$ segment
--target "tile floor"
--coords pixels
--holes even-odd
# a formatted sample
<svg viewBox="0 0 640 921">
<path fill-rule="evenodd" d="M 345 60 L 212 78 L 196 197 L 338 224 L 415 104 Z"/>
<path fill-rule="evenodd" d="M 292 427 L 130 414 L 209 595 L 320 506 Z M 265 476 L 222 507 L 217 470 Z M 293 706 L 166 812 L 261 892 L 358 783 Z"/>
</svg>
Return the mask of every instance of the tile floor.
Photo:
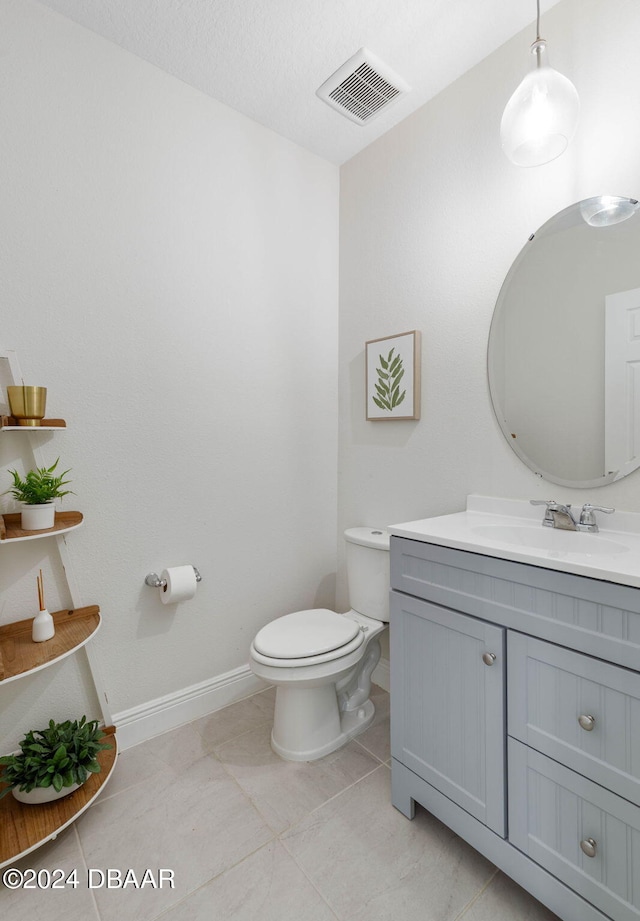
<svg viewBox="0 0 640 921">
<path fill-rule="evenodd" d="M 377 710 L 375 722 L 366 732 L 339 751 L 313 763 L 285 763 L 273 754 L 268 744 L 275 692 L 267 690 L 121 754 L 110 783 L 92 808 L 58 838 L 17 863 L 18 868 L 77 870 L 78 886 L 52 890 L 11 891 L 0 887 L 0 916 L 19 921 L 195 921 L 471 921 L 557 921 L 554 916 L 421 807 L 411 823 L 390 805 L 389 699 L 386 693 L 376 689 L 373 697 Z M 89 868 L 94 884 L 108 868 L 124 872 L 131 867 L 139 881 L 148 868 L 157 882 L 159 868 L 173 871 L 175 888 L 88 888 Z"/>
</svg>

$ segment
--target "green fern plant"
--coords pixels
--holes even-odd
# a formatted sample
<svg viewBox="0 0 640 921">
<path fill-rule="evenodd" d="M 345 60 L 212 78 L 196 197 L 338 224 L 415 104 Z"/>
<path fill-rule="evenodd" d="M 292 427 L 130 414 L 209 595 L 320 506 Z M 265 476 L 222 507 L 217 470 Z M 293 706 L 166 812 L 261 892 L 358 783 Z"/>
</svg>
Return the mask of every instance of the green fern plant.
<svg viewBox="0 0 640 921">
<path fill-rule="evenodd" d="M 375 383 L 377 395 L 372 395 L 373 401 L 379 408 L 390 412 L 402 403 L 406 395 L 406 389 L 400 392 L 400 383 L 405 373 L 402 358 L 398 353 L 394 357 L 395 347 L 390 350 L 386 358 L 379 354 L 379 361 L 380 367 L 376 368 L 378 379 Z"/>
<path fill-rule="evenodd" d="M 91 773 L 99 773 L 101 768 L 97 758 L 98 752 L 112 747 L 100 741 L 105 734 L 98 728 L 98 720 L 88 721 L 84 715 L 80 721 L 67 721 L 57 724 L 51 719 L 47 729 L 29 731 L 20 743 L 20 753 L 0 757 L 0 763 L 3 767 L 0 779 L 6 786 L 0 793 L 0 799 L 15 787 L 28 793 L 37 787 L 53 787 L 58 793 L 65 787 L 84 783 Z"/>
<path fill-rule="evenodd" d="M 59 459 L 49 468 L 44 467 L 29 471 L 23 480 L 15 469 L 9 471 L 13 478 L 13 487 L 6 491 L 19 501 L 28 505 L 41 505 L 71 493 L 71 490 L 62 490 L 62 486 L 67 485 L 70 481 L 63 478 L 69 473 L 70 469 L 58 475 L 54 475 Z"/>
</svg>

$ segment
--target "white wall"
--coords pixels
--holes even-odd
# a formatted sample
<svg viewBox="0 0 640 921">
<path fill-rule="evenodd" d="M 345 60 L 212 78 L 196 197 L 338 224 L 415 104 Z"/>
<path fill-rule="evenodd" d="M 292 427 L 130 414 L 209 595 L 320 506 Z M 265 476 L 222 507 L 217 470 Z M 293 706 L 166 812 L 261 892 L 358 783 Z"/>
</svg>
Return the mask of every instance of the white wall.
<svg viewBox="0 0 640 921">
<path fill-rule="evenodd" d="M 530 234 L 557 211 L 580 199 L 603 193 L 640 197 L 640 63 L 636 47 L 640 13 L 636 0 L 565 0 L 543 17 L 542 32 L 549 42 L 551 64 L 573 80 L 581 97 L 581 122 L 569 152 L 551 164 L 528 170 L 513 166 L 500 150 L 499 127 L 503 107 L 528 68 L 528 48 L 536 33 L 532 25 L 341 169 L 340 477 L 339 526 L 362 524 L 381 525 L 461 510 L 469 493 L 526 498 L 551 496 L 578 504 L 588 500 L 636 511 L 640 510 L 639 473 L 595 493 L 561 488 L 537 479 L 509 449 L 492 414 L 486 377 L 486 345 L 493 308 L 507 270 Z M 417 422 L 376 423 L 364 421 L 364 341 L 416 329 L 423 330 L 422 419 Z M 579 333 L 568 346 L 578 355 Z"/>
<path fill-rule="evenodd" d="M 338 169 L 30 0 L 2 0 L 0 7 L 0 162 L 3 166 L 0 187 L 0 347 L 17 349 L 27 382 L 49 386 L 48 414 L 67 418 L 67 433 L 42 437 L 46 457 L 72 468 L 74 492 L 62 505 L 84 511 L 87 525 L 67 538 L 85 603 L 100 603 L 105 623 L 94 645 L 114 714 L 246 665 L 250 641 L 258 628 L 284 611 L 334 602 L 336 560 Z M 97 712 L 81 654 L 34 677 L 1 689 L 0 752 L 42 720 Z M 37 568 L 44 566 L 51 609 L 68 604 L 58 568 L 49 561 L 50 541 L 0 550 L 0 623 L 33 614 Z M 157 592 L 143 585 L 147 572 L 187 561 L 198 565 L 204 579 L 194 600 L 176 607 L 161 606 Z M 4 435 L 0 447 L 0 492 L 10 484 L 4 469 L 24 463 L 17 436 Z"/>
</svg>

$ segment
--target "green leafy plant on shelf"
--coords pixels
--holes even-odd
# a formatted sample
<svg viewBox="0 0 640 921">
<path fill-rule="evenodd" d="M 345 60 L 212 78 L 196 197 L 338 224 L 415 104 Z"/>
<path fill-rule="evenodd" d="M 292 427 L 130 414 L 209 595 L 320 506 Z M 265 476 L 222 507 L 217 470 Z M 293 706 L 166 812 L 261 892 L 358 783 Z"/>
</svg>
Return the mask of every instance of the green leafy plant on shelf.
<svg viewBox="0 0 640 921">
<path fill-rule="evenodd" d="M 51 719 L 47 729 L 29 731 L 20 743 L 21 753 L 0 757 L 0 764 L 3 768 L 0 780 L 9 786 L 0 791 L 0 799 L 15 787 L 24 792 L 29 792 L 37 787 L 52 787 L 58 792 L 75 784 L 83 784 L 91 773 L 99 773 L 101 769 L 97 756 L 100 751 L 112 747 L 101 741 L 104 735 L 96 720 L 88 721 L 84 715 L 79 721 L 67 721 L 57 724 Z"/>
<path fill-rule="evenodd" d="M 63 478 L 70 472 L 70 468 L 59 475 L 53 475 L 60 459 L 59 457 L 54 464 L 48 468 L 44 467 L 29 471 L 23 480 L 15 469 L 9 471 L 13 478 L 13 487 L 6 491 L 19 501 L 28 505 L 39 505 L 47 503 L 71 493 L 71 490 L 62 490 L 63 486 L 68 485 L 70 481 Z"/>
</svg>

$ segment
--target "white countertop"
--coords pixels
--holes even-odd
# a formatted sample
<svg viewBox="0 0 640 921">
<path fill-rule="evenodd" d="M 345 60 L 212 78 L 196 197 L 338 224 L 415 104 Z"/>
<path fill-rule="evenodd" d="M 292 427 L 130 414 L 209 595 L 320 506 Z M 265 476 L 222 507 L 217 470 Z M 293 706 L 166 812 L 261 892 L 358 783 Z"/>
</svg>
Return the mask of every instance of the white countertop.
<svg viewBox="0 0 640 921">
<path fill-rule="evenodd" d="M 595 514 L 600 530 L 596 533 L 561 530 L 542 526 L 544 507 L 532 507 L 527 500 L 502 499 L 472 495 L 468 497 L 466 511 L 447 515 L 391 525 L 387 530 L 392 535 L 589 577 L 640 588 L 640 513 L 617 511 L 613 515 Z M 574 516 L 579 515 L 580 507 L 573 507 Z"/>
</svg>

